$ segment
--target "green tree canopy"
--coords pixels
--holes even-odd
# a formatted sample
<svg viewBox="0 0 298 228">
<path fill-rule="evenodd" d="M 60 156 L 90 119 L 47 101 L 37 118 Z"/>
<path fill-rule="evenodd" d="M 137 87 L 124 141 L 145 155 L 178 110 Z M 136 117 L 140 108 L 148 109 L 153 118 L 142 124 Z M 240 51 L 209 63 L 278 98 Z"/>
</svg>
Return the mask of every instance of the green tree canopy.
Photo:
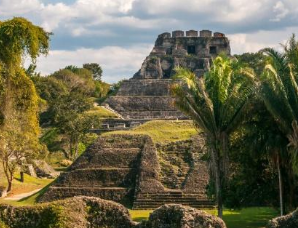
<svg viewBox="0 0 298 228">
<path fill-rule="evenodd" d="M 28 153 L 38 153 L 32 146 L 38 144 L 39 127 L 38 118 L 38 97 L 32 80 L 26 75 L 22 65 L 22 57 L 29 56 L 34 64 L 36 59 L 41 54 L 47 54 L 49 47 L 49 33 L 45 32 L 42 28 L 34 25 L 30 22 L 23 18 L 15 18 L 0 23 L 0 61 L 1 65 L 0 80 L 1 95 L 0 100 L 1 124 L 0 156 L 9 185 L 7 190 L 10 191 L 13 178 L 14 166 L 14 161 L 22 162 L 22 158 L 26 158 Z"/>
<path fill-rule="evenodd" d="M 87 64 L 83 64 L 83 68 L 87 69 L 92 72 L 93 78 L 96 80 L 101 81 L 102 73 L 103 72 L 101 66 L 99 64 L 95 63 L 85 63 Z"/>
</svg>

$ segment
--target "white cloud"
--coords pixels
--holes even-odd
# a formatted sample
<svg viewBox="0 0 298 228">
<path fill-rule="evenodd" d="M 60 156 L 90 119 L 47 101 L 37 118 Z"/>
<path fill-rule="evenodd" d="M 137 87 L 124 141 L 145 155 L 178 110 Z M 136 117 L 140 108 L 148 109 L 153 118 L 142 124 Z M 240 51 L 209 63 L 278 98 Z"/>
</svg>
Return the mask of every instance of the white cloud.
<svg viewBox="0 0 298 228">
<path fill-rule="evenodd" d="M 185 1 L 179 0 L 84 0 L 62 1 L 26 0 L 0 0 L 0 20 L 8 19 L 14 16 L 23 16 L 37 24 L 43 26 L 46 30 L 55 32 L 52 38 L 52 45 L 54 49 L 47 58 L 40 58 L 38 68 L 42 73 L 47 74 L 69 65 L 81 65 L 86 62 L 98 62 L 103 66 L 105 78 L 110 82 L 125 77 L 129 78 L 140 68 L 141 63 L 150 51 L 150 47 L 158 33 L 179 29 L 185 30 L 190 29 L 203 29 L 218 30 L 227 34 L 231 41 L 231 48 L 233 53 L 253 52 L 265 47 L 278 47 L 280 42 L 285 42 L 293 32 L 298 33 L 298 0 L 189 0 Z M 150 43 L 150 45 L 141 45 L 141 43 Z"/>
<path fill-rule="evenodd" d="M 82 64 L 87 63 L 95 62 L 100 64 L 103 68 L 103 79 L 109 82 L 115 82 L 123 78 L 128 78 L 132 77 L 134 73 L 138 71 L 143 61 L 153 47 L 150 45 L 140 45 L 132 47 L 128 48 L 124 48 L 115 46 L 109 46 L 99 49 L 89 49 L 83 48 L 75 50 L 75 51 L 57 50 L 50 51 L 49 55 L 46 57 L 40 57 L 37 62 L 38 67 L 37 71 L 42 73 L 43 75 L 47 75 L 64 67 L 70 65 L 82 66 Z"/>
<path fill-rule="evenodd" d="M 269 47 L 281 50 L 281 45 L 279 44 L 285 44 L 289 39 L 294 31 L 298 31 L 298 26 L 296 27 L 288 27 L 290 28 L 274 31 L 266 31 L 262 30 L 254 33 L 240 34 L 228 34 L 227 36 L 230 40 L 231 47 L 232 51 L 232 54 L 240 54 L 246 52 L 256 52 L 264 48 Z"/>
<path fill-rule="evenodd" d="M 40 8 L 41 2 L 40 4 L 39 0 L 0 0 L 0 14 L 3 18 L 3 16 L 9 16 L 7 17 L 14 16 L 18 16 L 29 13 L 30 12 L 39 10 Z"/>
<path fill-rule="evenodd" d="M 54 5 L 50 4 L 46 6 L 42 5 L 40 14 L 42 21 L 42 27 L 43 27 L 48 31 L 53 31 L 54 29 L 58 28 L 61 23 L 65 23 L 70 20 L 74 18 L 77 14 L 76 12 L 71 9 L 71 7 L 66 5 L 62 3 L 58 3 Z"/>
<path fill-rule="evenodd" d="M 277 21 L 277 22 L 284 18 L 286 16 L 287 16 L 290 11 L 285 6 L 283 2 L 279 1 L 278 1 L 273 8 L 273 11 L 276 15 L 274 19 L 271 19 L 271 21 Z"/>
<path fill-rule="evenodd" d="M 246 34 L 234 34 L 228 36 L 230 40 L 230 42 L 232 49 L 232 53 L 235 54 L 240 54 L 246 52 L 256 52 L 262 49 L 263 48 L 270 46 L 272 46 L 272 45 L 264 43 L 252 41 L 250 40 L 248 35 Z"/>
</svg>

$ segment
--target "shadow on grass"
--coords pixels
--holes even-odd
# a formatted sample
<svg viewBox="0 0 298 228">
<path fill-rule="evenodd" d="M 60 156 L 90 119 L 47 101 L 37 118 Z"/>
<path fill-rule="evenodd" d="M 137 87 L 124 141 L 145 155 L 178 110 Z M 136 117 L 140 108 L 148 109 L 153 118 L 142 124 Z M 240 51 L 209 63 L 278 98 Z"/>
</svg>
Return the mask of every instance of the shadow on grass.
<svg viewBox="0 0 298 228">
<path fill-rule="evenodd" d="M 134 221 L 137 222 L 141 222 L 145 220 L 148 220 L 148 217 L 137 217 L 139 218 L 135 218 Z"/>
<path fill-rule="evenodd" d="M 273 208 L 261 207 L 255 207 L 253 208 L 245 208 L 241 210 L 237 211 L 229 210 L 225 211 L 223 218 L 228 228 L 262 228 L 266 226 L 269 220 L 277 216 L 278 216 L 278 212 L 274 209 Z"/>
<path fill-rule="evenodd" d="M 53 182 L 47 185 L 39 191 L 36 193 L 27 197 L 21 199 L 16 202 L 18 202 L 24 204 L 32 205 L 33 204 L 37 203 L 39 199 L 48 189 L 55 181 L 53 181 Z"/>
</svg>

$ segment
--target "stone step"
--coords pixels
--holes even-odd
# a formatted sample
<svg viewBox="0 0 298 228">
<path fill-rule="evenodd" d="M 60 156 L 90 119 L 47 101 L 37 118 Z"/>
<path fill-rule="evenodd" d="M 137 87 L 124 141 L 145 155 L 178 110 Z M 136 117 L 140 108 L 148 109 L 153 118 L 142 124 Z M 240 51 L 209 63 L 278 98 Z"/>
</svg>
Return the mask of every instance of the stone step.
<svg viewBox="0 0 298 228">
<path fill-rule="evenodd" d="M 155 201 L 157 202 L 134 202 L 134 207 L 140 206 L 139 207 L 143 205 L 146 206 L 153 205 L 157 205 L 170 204 L 168 203 L 174 204 L 178 204 L 191 205 L 195 205 L 199 206 L 203 205 L 208 206 L 214 206 L 214 204 L 212 201 L 211 203 L 205 202 L 198 202 L 182 201 L 165 201 L 163 202 L 159 201 L 161 202 Z"/>
<path fill-rule="evenodd" d="M 138 206 L 133 206 L 132 209 L 135 210 L 154 210 L 160 207 L 165 204 L 160 204 L 162 205 L 152 205 L 144 206 L 146 205 Z M 192 207 L 198 209 L 212 209 L 216 208 L 216 206 L 202 205 L 194 205 L 182 204 L 183 206 L 187 206 Z"/>
<path fill-rule="evenodd" d="M 184 157 L 185 156 L 186 150 L 181 149 L 180 151 L 179 148 L 176 152 L 176 150 L 172 151 L 162 150 L 165 155 L 176 155 L 177 157 L 181 157 L 179 156 Z"/>
<path fill-rule="evenodd" d="M 116 148 L 129 149 L 134 148 L 138 148 L 140 149 L 144 142 L 145 138 L 140 135 L 123 135 L 120 134 L 116 135 L 110 135 L 105 138 L 104 136 L 98 144 L 102 148 L 109 148 L 111 149 Z"/>
<path fill-rule="evenodd" d="M 86 187 L 78 186 L 64 187 L 50 186 L 48 190 L 45 194 L 41 196 L 40 201 L 40 202 L 49 201 L 71 197 L 82 195 L 85 196 L 89 196 L 98 197 L 103 199 L 112 200 L 117 202 L 121 202 L 124 198 L 133 196 L 134 191 L 135 190 L 130 188 L 114 187 Z"/>
<path fill-rule="evenodd" d="M 61 175 L 58 180 L 56 186 L 64 186 L 66 187 L 71 186 L 88 186 L 92 187 L 96 186 L 109 187 L 129 187 L 134 185 L 136 177 L 137 171 L 136 169 L 128 168 L 95 168 L 91 169 L 77 169 L 66 173 Z"/>
<path fill-rule="evenodd" d="M 166 197 L 162 196 L 150 197 L 151 198 L 145 197 L 137 197 L 137 201 L 151 201 L 162 200 L 160 201 L 165 200 L 174 200 L 191 201 L 191 200 L 198 201 L 209 201 L 209 199 L 207 199 L 199 197 L 199 195 L 195 195 L 197 196 L 191 196 L 175 197 Z"/>
<path fill-rule="evenodd" d="M 173 203 L 176 204 L 181 204 L 183 205 L 192 207 L 197 208 L 204 208 L 208 209 L 215 208 L 215 206 L 214 202 L 210 201 L 206 202 L 202 202 L 199 201 L 195 202 L 158 202 L 142 203 L 134 202 L 133 207 L 133 209 L 155 209 L 165 204 Z"/>
<path fill-rule="evenodd" d="M 136 168 L 138 164 L 138 162 L 140 158 L 140 149 L 136 148 L 138 149 L 125 149 L 125 152 L 118 151 L 114 151 L 109 149 L 98 152 L 94 151 L 85 156 L 84 155 L 79 158 L 79 160 L 74 163 L 71 168 L 72 170 L 76 169 L 93 168 L 110 167 L 123 168 Z"/>
<path fill-rule="evenodd" d="M 138 198 L 142 197 L 146 198 L 147 197 L 151 198 L 154 197 L 190 197 L 195 198 L 199 196 L 199 194 L 197 192 L 193 193 L 178 192 L 178 193 L 148 193 L 138 194 Z M 204 198 L 203 199 L 204 200 L 208 200 L 210 199 Z M 201 197 L 199 198 L 202 199 Z"/>
<path fill-rule="evenodd" d="M 213 204 L 212 202 L 210 203 L 208 202 L 210 201 L 199 201 L 196 199 L 162 199 L 146 200 L 138 199 L 138 200 L 134 202 L 138 204 L 155 203 L 167 203 L 171 202 L 176 203 L 195 203 L 197 202 L 201 204 Z"/>
</svg>

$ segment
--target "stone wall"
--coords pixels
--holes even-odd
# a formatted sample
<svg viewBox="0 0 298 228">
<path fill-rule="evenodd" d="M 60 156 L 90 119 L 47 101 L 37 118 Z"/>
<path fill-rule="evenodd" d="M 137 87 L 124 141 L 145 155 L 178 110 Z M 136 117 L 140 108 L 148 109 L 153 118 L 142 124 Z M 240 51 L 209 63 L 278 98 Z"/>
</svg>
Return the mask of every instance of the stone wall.
<svg viewBox="0 0 298 228">
<path fill-rule="evenodd" d="M 185 207 L 180 205 L 171 204 L 169 205 L 165 205 L 161 207 L 156 210 L 150 215 L 149 220 L 139 224 L 139 228 L 227 228 L 223 220 L 215 216 L 213 216 L 203 211 L 197 210 L 193 208 L 189 207 Z"/>
<path fill-rule="evenodd" d="M 0 205 L 0 226 L 4 228 L 47 228 L 51 227 L 76 228 L 96 228 L 100 227 L 119 228 L 131 228 L 137 225 L 130 218 L 128 210 L 123 206 L 110 201 L 103 200 L 98 198 L 86 197 L 76 197 L 65 200 L 57 201 L 50 204 L 44 204 L 28 207 L 16 207 L 5 205 Z"/>
<path fill-rule="evenodd" d="M 48 227 L 78 228 L 163 228 L 226 228 L 225 224 L 221 219 L 196 209 L 173 204 L 160 207 L 151 214 L 148 221 L 144 221 L 140 223 L 134 222 L 130 218 L 128 210 L 123 206 L 113 202 L 91 197 L 75 197 L 69 199 L 27 207 L 16 207 L 5 205 L 0 205 L 0 228 L 50 228 Z"/>
<path fill-rule="evenodd" d="M 150 120 L 151 119 L 185 119 L 185 115 L 183 114 L 174 107 L 174 98 L 167 96 L 113 96 L 109 98 L 106 101 L 110 107 L 116 110 L 126 119 L 132 119 L 136 120 L 141 119 L 141 120 L 146 119 Z"/>
<path fill-rule="evenodd" d="M 126 80 L 121 83 L 121 87 L 119 89 L 117 93 L 117 96 L 170 96 L 169 89 L 171 84 L 171 80 L 156 80 L 152 79 L 144 80 L 135 80 L 129 79 L 131 80 Z"/>
</svg>

